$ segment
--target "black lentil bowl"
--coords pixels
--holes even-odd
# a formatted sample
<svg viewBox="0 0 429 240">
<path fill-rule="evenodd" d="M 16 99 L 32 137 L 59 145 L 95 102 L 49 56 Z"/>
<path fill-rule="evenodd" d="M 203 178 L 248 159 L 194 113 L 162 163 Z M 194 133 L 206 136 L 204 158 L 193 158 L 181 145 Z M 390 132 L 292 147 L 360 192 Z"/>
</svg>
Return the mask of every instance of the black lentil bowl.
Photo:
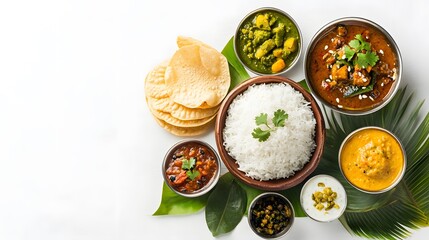
<svg viewBox="0 0 429 240">
<path fill-rule="evenodd" d="M 248 212 L 248 222 L 252 230 L 260 237 L 268 239 L 275 239 L 284 236 L 292 227 L 294 220 L 294 210 L 292 205 L 286 197 L 278 193 L 272 192 L 267 192 L 259 195 L 254 199 L 250 205 Z"/>
</svg>

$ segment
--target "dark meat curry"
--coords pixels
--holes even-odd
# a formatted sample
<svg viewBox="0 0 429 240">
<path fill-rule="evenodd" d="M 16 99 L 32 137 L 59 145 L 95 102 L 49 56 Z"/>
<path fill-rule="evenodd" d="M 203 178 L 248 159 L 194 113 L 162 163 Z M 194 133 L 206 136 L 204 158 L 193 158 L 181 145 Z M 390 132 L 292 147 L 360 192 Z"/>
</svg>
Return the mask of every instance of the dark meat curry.
<svg viewBox="0 0 429 240">
<path fill-rule="evenodd" d="M 310 70 L 309 77 L 311 81 L 312 88 L 326 101 L 334 106 L 345 109 L 354 110 L 363 110 L 379 104 L 389 92 L 397 77 L 397 71 L 396 67 L 397 58 L 391 47 L 383 34 L 379 31 L 371 27 L 355 25 L 339 25 L 317 42 L 310 56 L 310 65 L 306 67 Z"/>
</svg>

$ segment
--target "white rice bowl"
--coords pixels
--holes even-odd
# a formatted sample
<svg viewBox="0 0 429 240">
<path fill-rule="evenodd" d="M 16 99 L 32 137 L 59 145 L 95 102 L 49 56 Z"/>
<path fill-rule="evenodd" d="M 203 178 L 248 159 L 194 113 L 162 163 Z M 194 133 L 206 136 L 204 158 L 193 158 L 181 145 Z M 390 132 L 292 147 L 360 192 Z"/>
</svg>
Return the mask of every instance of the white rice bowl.
<svg viewBox="0 0 429 240">
<path fill-rule="evenodd" d="M 316 122 L 309 102 L 305 99 L 301 93 L 289 85 L 284 83 L 271 83 L 269 84 L 256 84 L 251 86 L 232 101 L 228 109 L 225 125 L 223 132 L 224 147 L 230 156 L 236 160 L 239 166 L 239 170 L 243 171 L 248 177 L 262 181 L 292 177 L 295 172 L 300 170 L 310 160 L 312 153 L 316 146 L 314 138 Z M 254 118 L 262 113 L 267 113 L 269 126 L 273 126 L 271 121 L 274 112 L 279 109 L 284 110 L 288 115 L 284 127 L 278 127 L 265 142 L 261 142 L 252 136 L 253 129 L 260 127 L 264 130 L 267 129 L 264 125 L 257 126 Z"/>
</svg>

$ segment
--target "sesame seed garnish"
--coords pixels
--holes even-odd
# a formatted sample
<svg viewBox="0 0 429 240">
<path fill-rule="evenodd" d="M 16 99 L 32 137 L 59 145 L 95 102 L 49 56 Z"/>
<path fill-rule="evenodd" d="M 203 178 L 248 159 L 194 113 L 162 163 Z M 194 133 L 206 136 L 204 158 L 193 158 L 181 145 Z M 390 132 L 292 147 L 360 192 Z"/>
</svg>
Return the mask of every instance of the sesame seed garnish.
<svg viewBox="0 0 429 240">
<path fill-rule="evenodd" d="M 334 40 L 334 38 L 331 38 L 331 42 L 335 41 Z"/>
<path fill-rule="evenodd" d="M 366 39 L 369 39 L 369 36 L 367 34 Z"/>
<path fill-rule="evenodd" d="M 382 87 L 384 87 L 384 83 L 382 81 L 381 86 Z"/>
<path fill-rule="evenodd" d="M 351 70 L 351 67 L 349 65 L 348 67 L 348 72 L 352 71 Z"/>
<path fill-rule="evenodd" d="M 365 85 L 363 88 L 362 86 L 362 89 L 366 89 Z"/>
<path fill-rule="evenodd" d="M 332 79 L 332 75 L 329 75 L 329 79 Z"/>
<path fill-rule="evenodd" d="M 327 64 L 326 66 L 329 70 L 329 66 L 331 65 Z"/>
<path fill-rule="evenodd" d="M 362 95 L 359 95 L 359 100 L 362 100 Z"/>
<path fill-rule="evenodd" d="M 366 95 L 362 95 L 362 98 L 365 99 L 369 96 Z"/>
<path fill-rule="evenodd" d="M 332 65 L 329 65 L 329 68 L 332 68 Z"/>
<path fill-rule="evenodd" d="M 338 105 L 337 104 L 338 108 L 343 108 L 343 106 L 342 105 Z"/>
<path fill-rule="evenodd" d="M 369 98 L 372 100 L 370 101 L 374 101 L 374 100 L 370 95 Z"/>
<path fill-rule="evenodd" d="M 332 50 L 327 51 L 332 54 L 335 52 Z"/>
<path fill-rule="evenodd" d="M 384 52 L 381 48 L 379 51 L 380 54 L 384 55 Z"/>
<path fill-rule="evenodd" d="M 358 72 L 358 76 L 362 76 L 362 73 L 360 72 Z"/>
<path fill-rule="evenodd" d="M 342 57 L 342 59 L 345 59 L 346 57 L 345 53 Z"/>
<path fill-rule="evenodd" d="M 329 83 L 330 82 L 332 81 L 329 79 L 324 80 Z"/>
<path fill-rule="evenodd" d="M 363 78 L 363 82 L 367 82 L 367 79 L 365 78 Z"/>
<path fill-rule="evenodd" d="M 327 50 L 328 49 L 328 45 L 325 45 L 324 50 Z"/>
<path fill-rule="evenodd" d="M 336 98 L 336 102 L 339 103 L 339 98 Z"/>
</svg>

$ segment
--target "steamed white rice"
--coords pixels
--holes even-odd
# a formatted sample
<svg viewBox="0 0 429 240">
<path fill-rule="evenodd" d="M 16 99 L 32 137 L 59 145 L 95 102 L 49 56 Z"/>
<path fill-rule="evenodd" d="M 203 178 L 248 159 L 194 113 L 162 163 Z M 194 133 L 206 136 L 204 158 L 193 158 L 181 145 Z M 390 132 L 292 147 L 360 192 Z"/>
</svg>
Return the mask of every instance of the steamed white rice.
<svg viewBox="0 0 429 240">
<path fill-rule="evenodd" d="M 261 180 L 267 180 L 285 178 L 291 176 L 308 162 L 315 147 L 314 139 L 316 122 L 309 102 L 305 100 L 302 94 L 289 85 L 281 83 L 274 83 L 270 84 L 263 84 L 253 85 L 235 98 L 229 107 L 223 133 L 224 145 L 229 154 L 237 161 L 240 170 L 246 173 L 246 175 L 254 179 Z M 278 127 L 265 142 L 260 142 L 251 135 L 254 128 L 260 127 L 265 130 L 264 125 L 257 126 L 254 118 L 262 113 L 267 113 L 270 126 L 272 126 L 271 120 L 274 112 L 279 109 L 283 109 L 289 115 L 285 122 L 285 127 Z"/>
</svg>

